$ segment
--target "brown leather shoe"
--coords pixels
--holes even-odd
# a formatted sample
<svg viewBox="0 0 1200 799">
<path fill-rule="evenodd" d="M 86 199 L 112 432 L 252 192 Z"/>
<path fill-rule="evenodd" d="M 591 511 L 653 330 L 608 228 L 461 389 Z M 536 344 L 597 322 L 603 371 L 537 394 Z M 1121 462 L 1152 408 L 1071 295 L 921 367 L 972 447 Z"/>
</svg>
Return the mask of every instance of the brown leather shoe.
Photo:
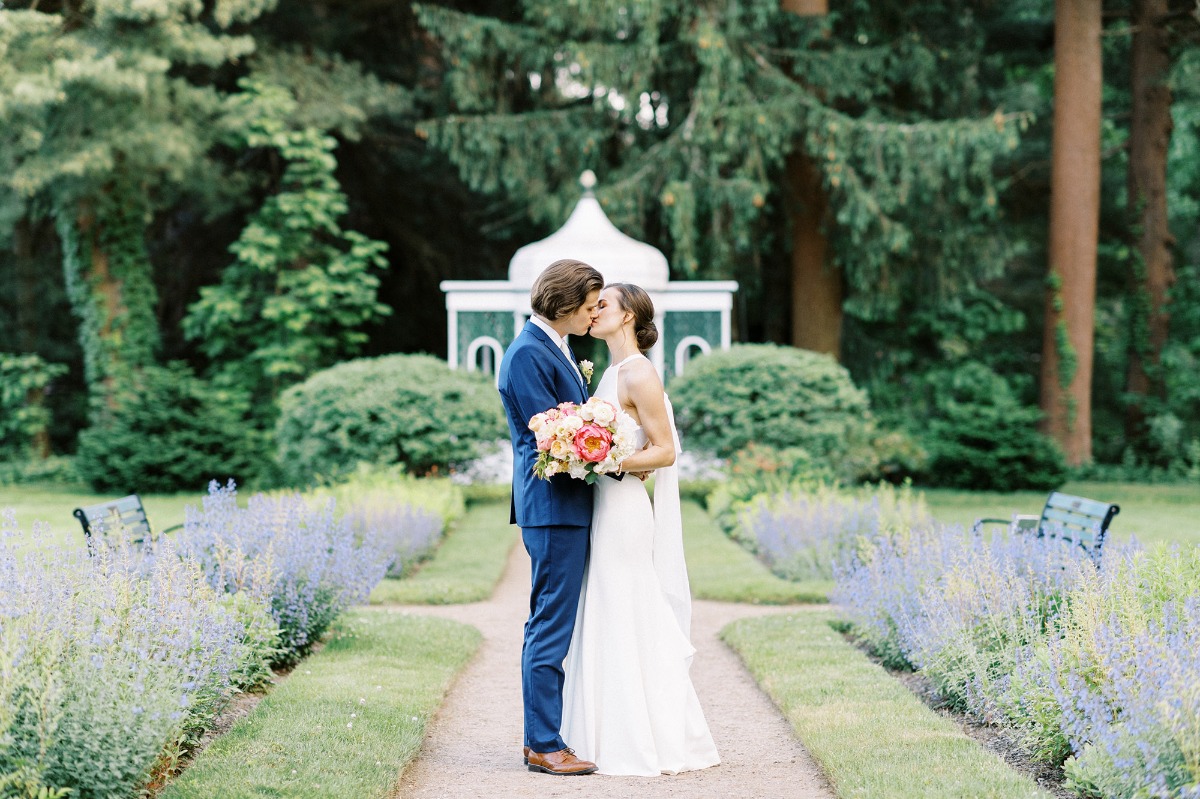
<svg viewBox="0 0 1200 799">
<path fill-rule="evenodd" d="M 533 771 L 538 771 L 549 774 L 567 776 L 591 774 L 597 770 L 597 766 L 593 763 L 581 760 L 575 756 L 573 750 L 567 748 L 557 752 L 545 753 L 528 752 L 528 770 Z"/>
<path fill-rule="evenodd" d="M 525 765 L 528 765 L 529 761 L 530 749 L 528 746 L 523 746 L 523 760 Z"/>
</svg>

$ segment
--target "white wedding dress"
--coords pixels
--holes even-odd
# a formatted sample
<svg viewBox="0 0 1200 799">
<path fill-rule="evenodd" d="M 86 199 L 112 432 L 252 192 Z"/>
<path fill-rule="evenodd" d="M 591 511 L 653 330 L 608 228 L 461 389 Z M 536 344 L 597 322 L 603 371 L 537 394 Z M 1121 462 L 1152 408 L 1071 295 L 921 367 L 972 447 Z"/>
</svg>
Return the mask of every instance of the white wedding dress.
<svg viewBox="0 0 1200 799">
<path fill-rule="evenodd" d="M 653 507 L 644 484 L 630 475 L 619 481 L 602 475 L 596 482 L 590 554 L 569 652 L 564 662 L 565 673 L 562 736 L 579 757 L 596 763 L 600 774 L 652 776 L 705 768 L 721 762 L 688 672 L 695 649 L 690 642 L 690 596 L 684 561 L 676 469 L 658 469 Z M 594 394 L 620 408 L 616 383 L 621 367 L 640 354 L 607 368 Z M 638 426 L 639 447 L 645 445 L 645 434 Z"/>
</svg>

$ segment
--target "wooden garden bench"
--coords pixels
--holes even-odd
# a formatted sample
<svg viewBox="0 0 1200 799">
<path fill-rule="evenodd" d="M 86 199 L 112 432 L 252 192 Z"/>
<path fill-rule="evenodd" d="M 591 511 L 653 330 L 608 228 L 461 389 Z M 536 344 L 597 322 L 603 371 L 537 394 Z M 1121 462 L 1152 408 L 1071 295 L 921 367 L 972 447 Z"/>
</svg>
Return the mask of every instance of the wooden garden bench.
<svg viewBox="0 0 1200 799">
<path fill-rule="evenodd" d="M 1079 545 L 1098 565 L 1102 548 L 1110 522 L 1120 511 L 1119 505 L 1051 491 L 1040 516 L 1026 515 L 1016 515 L 1010 519 L 978 519 L 971 529 L 975 533 L 985 524 L 1005 524 L 1013 533 L 1033 533 L 1040 537 L 1048 537 Z"/>
<path fill-rule="evenodd" d="M 139 544 L 157 537 L 151 527 L 140 497 L 135 494 L 118 499 L 74 509 L 73 514 L 80 522 L 88 545 L 89 553 L 93 551 L 94 536 L 117 530 L 122 530 L 129 535 L 132 543 Z M 166 533 L 180 528 L 184 525 L 176 525 L 161 531 Z"/>
</svg>

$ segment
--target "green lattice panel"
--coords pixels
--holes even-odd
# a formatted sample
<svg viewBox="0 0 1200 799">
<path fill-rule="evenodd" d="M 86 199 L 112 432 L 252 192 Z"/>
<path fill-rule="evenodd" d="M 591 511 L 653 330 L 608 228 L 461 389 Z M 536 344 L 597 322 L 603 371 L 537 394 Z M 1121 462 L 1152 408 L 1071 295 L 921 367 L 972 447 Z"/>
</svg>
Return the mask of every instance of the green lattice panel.
<svg viewBox="0 0 1200 799">
<path fill-rule="evenodd" d="M 667 380 L 674 375 L 675 365 L 675 352 L 678 345 L 682 340 L 690 336 L 698 336 L 706 341 L 713 350 L 721 349 L 722 328 L 720 311 L 674 311 L 665 313 L 663 336 L 664 369 Z"/>
<path fill-rule="evenodd" d="M 505 350 L 513 340 L 514 317 L 511 311 L 467 311 L 458 313 L 458 362 L 465 369 L 468 349 L 472 341 L 481 336 L 489 336 L 496 339 Z"/>
</svg>

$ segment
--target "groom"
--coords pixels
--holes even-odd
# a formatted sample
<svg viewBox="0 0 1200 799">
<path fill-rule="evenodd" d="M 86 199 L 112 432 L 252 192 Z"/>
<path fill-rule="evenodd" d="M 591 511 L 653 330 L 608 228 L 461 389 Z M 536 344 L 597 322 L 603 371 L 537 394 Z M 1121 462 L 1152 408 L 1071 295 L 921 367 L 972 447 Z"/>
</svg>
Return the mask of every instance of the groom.
<svg viewBox="0 0 1200 799">
<path fill-rule="evenodd" d="M 529 770 L 558 775 L 591 774 L 597 766 L 576 757 L 560 736 L 564 677 L 563 664 L 572 635 L 588 551 L 593 502 L 592 486 L 561 473 L 545 481 L 532 473 L 537 454 L 535 434 L 527 428 L 530 417 L 565 402 L 586 402 L 589 392 L 566 340 L 567 334 L 585 335 L 595 320 L 603 278 L 595 268 L 576 260 L 559 260 L 548 266 L 534 282 L 531 292 L 532 317 L 507 351 L 500 366 L 498 383 L 510 430 L 514 456 L 510 523 L 518 524 L 533 567 L 529 617 L 525 625 L 522 655 L 525 755 Z"/>
</svg>

